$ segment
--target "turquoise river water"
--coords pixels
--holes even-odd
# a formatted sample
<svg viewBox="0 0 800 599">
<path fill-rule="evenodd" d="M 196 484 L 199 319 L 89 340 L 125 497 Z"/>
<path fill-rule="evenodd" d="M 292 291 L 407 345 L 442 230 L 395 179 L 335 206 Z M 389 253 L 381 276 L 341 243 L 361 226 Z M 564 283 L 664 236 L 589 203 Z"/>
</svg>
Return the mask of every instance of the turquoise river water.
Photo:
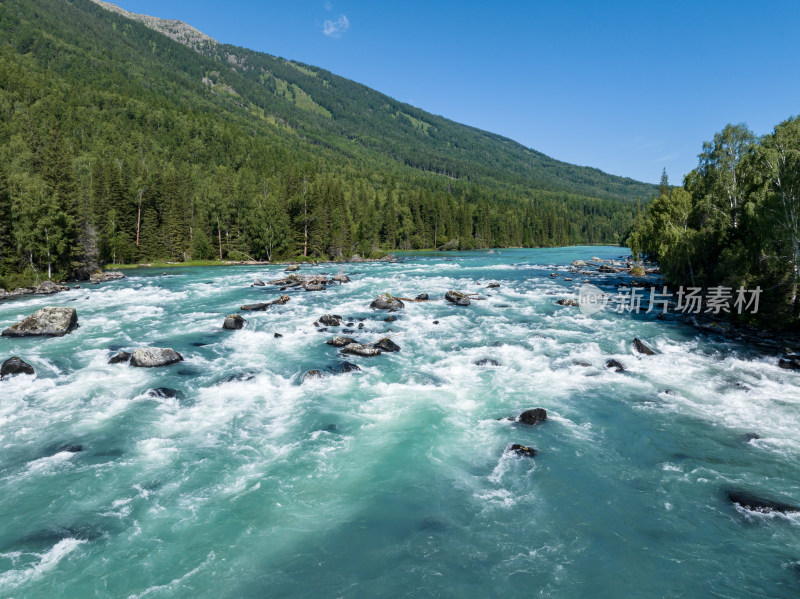
<svg viewBox="0 0 800 599">
<path fill-rule="evenodd" d="M 800 375 L 778 368 L 777 361 L 672 321 L 605 311 L 589 316 L 554 301 L 575 295 L 581 280 L 564 281 L 571 260 L 618 257 L 624 250 L 612 246 L 406 255 L 402 263 L 342 264 L 352 282 L 320 292 L 290 291 L 291 301 L 259 313 L 243 313 L 249 322 L 243 331 L 222 330 L 222 320 L 242 304 L 276 299 L 277 287 L 250 287 L 253 278 L 278 278 L 284 267 L 211 267 L 129 271 L 126 280 L 0 303 L 0 329 L 46 305 L 74 306 L 81 326 L 62 339 L 0 339 L 0 360 L 17 354 L 35 367 L 37 374 L 0 380 L 0 596 L 17 598 L 162 597 L 505 597 L 800 597 L 800 516 L 751 514 L 729 503 L 725 489 L 744 489 L 797 505 L 800 501 Z M 353 336 L 366 343 L 390 334 L 403 350 L 370 358 L 340 356 L 312 323 L 326 312 L 366 325 Z M 140 369 L 106 363 L 115 351 L 148 345 L 177 349 L 186 361 L 166 368 Z M 367 307 L 383 291 L 408 298 L 427 291 L 433 301 L 407 304 L 395 323 Z M 547 409 L 548 421 L 532 428 L 505 419 L 533 406 Z M 462 308 L 441 299 L 448 289 L 483 293 L 487 299 Z M 305 371 L 338 366 L 345 358 L 363 370 L 302 381 Z M 631 339 L 638 336 L 659 353 L 648 357 L 632 353 Z M 513 442 L 537 448 L 533 459 L 504 451 Z M 339 266 L 317 264 L 300 272 L 337 274 Z M 605 368 L 609 357 L 625 363 L 626 373 Z M 177 397 L 155 397 L 154 388 L 175 389 Z M 473 364 L 484 358 L 496 359 L 498 366 Z M 80 453 L 62 450 L 80 444 Z"/>
</svg>

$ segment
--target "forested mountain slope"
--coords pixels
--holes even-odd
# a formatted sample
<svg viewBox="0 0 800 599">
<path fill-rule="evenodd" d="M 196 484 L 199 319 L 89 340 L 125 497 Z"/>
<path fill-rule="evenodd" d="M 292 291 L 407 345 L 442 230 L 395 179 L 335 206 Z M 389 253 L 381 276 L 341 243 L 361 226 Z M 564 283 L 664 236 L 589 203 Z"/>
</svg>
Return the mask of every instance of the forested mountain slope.
<svg viewBox="0 0 800 599">
<path fill-rule="evenodd" d="M 0 274 L 27 269 L 38 274 L 48 268 L 65 277 L 84 264 L 157 259 L 335 257 L 384 249 L 433 247 L 457 238 L 460 248 L 618 242 L 635 212 L 635 199 L 653 196 L 656 187 L 556 161 L 512 141 L 429 114 L 323 70 L 216 42 L 176 21 L 142 23 L 87 0 L 5 0 L 0 17 Z"/>
</svg>

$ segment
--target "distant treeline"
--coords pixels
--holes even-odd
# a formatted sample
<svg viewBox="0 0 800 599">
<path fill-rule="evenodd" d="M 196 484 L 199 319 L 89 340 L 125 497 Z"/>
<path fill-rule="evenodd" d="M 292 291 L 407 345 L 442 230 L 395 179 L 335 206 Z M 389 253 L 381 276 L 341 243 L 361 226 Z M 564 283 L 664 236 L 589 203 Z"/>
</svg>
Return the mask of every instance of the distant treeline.
<svg viewBox="0 0 800 599">
<path fill-rule="evenodd" d="M 714 286 L 754 289 L 758 286 L 762 289 L 762 300 L 758 315 L 743 316 L 763 325 L 784 329 L 799 328 L 800 318 L 800 118 L 792 118 L 778 125 L 772 133 L 758 139 L 745 125 L 729 125 L 710 142 L 704 143 L 697 168 L 686 176 L 683 187 L 670 187 L 664 174 L 659 196 L 652 203 L 646 213 L 637 216 L 634 228 L 628 238 L 632 251 L 658 261 L 668 280 L 674 284 L 709 287 Z"/>
</svg>

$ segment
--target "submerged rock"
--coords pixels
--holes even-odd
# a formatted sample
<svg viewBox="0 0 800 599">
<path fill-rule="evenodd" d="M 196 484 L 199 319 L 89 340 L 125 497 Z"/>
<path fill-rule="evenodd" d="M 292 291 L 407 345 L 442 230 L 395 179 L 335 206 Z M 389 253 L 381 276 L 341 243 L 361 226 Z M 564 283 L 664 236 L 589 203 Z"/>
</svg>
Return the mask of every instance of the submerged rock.
<svg viewBox="0 0 800 599">
<path fill-rule="evenodd" d="M 352 344 L 357 344 L 356 340 L 349 337 L 344 337 L 338 336 L 330 339 L 326 342 L 329 346 L 330 345 L 337 347 L 343 347 Z"/>
<path fill-rule="evenodd" d="M 232 330 L 238 330 L 243 328 L 247 321 L 239 314 L 233 314 L 226 317 L 223 324 L 223 329 Z"/>
<path fill-rule="evenodd" d="M 361 369 L 358 365 L 348 362 L 344 362 L 340 364 L 341 368 L 341 372 L 344 373 L 354 372 L 361 371 Z"/>
<path fill-rule="evenodd" d="M 733 503 L 747 510 L 762 513 L 779 513 L 800 512 L 800 507 L 777 501 L 760 497 L 746 491 L 732 490 L 727 490 L 727 498 Z"/>
<path fill-rule="evenodd" d="M 159 398 L 165 399 L 174 398 L 178 398 L 182 396 L 182 393 L 178 390 L 173 389 L 164 387 L 154 388 L 148 390 L 147 393 L 149 396 Z"/>
<path fill-rule="evenodd" d="M 35 373 L 34 368 L 29 364 L 23 360 L 15 356 L 4 361 L 0 367 L 0 379 L 10 376 L 21 374 L 34 375 Z"/>
<path fill-rule="evenodd" d="M 380 350 L 374 347 L 359 344 L 355 343 L 352 343 L 347 345 L 342 348 L 342 352 L 350 354 L 368 357 L 376 356 L 381 354 Z"/>
<path fill-rule="evenodd" d="M 370 303 L 370 308 L 375 309 L 388 310 L 395 311 L 404 308 L 404 304 L 401 300 L 394 298 L 388 294 L 380 295 Z"/>
<path fill-rule="evenodd" d="M 469 297 L 465 294 L 454 290 L 449 290 L 445 295 L 446 300 L 457 305 L 464 306 L 470 305 L 470 301 Z"/>
<path fill-rule="evenodd" d="M 401 350 L 400 346 L 395 343 L 389 338 L 381 338 L 378 342 L 371 344 L 375 347 L 385 352 L 398 352 Z"/>
<path fill-rule="evenodd" d="M 182 355 L 170 348 L 156 348 L 149 347 L 145 348 L 138 348 L 133 351 L 131 355 L 130 365 L 134 367 L 156 367 L 165 366 L 183 361 Z"/>
<path fill-rule="evenodd" d="M 429 299 L 429 295 L 427 293 L 423 293 L 416 296 L 415 299 L 419 301 L 426 301 Z"/>
<path fill-rule="evenodd" d="M 109 359 L 108 364 L 115 364 L 127 362 L 131 359 L 131 353 L 123 351 L 121 351 Z"/>
<path fill-rule="evenodd" d="M 537 454 L 537 450 L 524 445 L 518 444 L 513 444 L 506 450 L 521 456 L 528 457 L 533 457 Z"/>
<path fill-rule="evenodd" d="M 329 326 L 340 326 L 341 324 L 342 317 L 337 315 L 325 314 L 318 320 L 322 325 Z"/>
<path fill-rule="evenodd" d="M 45 307 L 35 312 L 21 321 L 3 331 L 2 336 L 22 337 L 31 336 L 62 336 L 72 332 L 78 325 L 77 311 L 73 308 L 53 307 Z"/>
<path fill-rule="evenodd" d="M 398 319 L 397 316 L 393 315 L 391 315 L 384 319 L 384 322 L 394 322 Z"/>
<path fill-rule="evenodd" d="M 432 322 L 432 324 L 437 325 L 440 323 L 438 322 L 440 321 L 436 320 Z"/>
<path fill-rule="evenodd" d="M 501 366 L 500 362 L 494 359 L 488 358 L 484 358 L 478 360 L 474 362 L 474 365 L 481 366 Z"/>
<path fill-rule="evenodd" d="M 36 288 L 35 294 L 40 295 L 47 295 L 60 292 L 69 290 L 69 287 L 59 285 L 51 281 L 45 281 Z"/>
<path fill-rule="evenodd" d="M 578 307 L 580 303 L 576 300 L 572 298 L 561 298 L 563 299 L 559 299 L 556 303 L 557 305 L 573 307 Z"/>
<path fill-rule="evenodd" d="M 275 338 L 281 338 L 284 336 L 281 334 L 276 332 L 273 336 Z"/>
<path fill-rule="evenodd" d="M 635 351 L 644 355 L 652 356 L 650 355 L 656 355 L 656 353 L 646 345 L 638 338 L 633 338 L 633 347 Z"/>
<path fill-rule="evenodd" d="M 779 360 L 778 364 L 780 368 L 790 370 L 800 370 L 800 359 L 795 358 L 791 359 L 783 358 Z"/>
<path fill-rule="evenodd" d="M 323 377 L 323 373 L 320 370 L 314 369 L 308 371 L 304 374 L 303 381 L 310 379 L 321 378 Z"/>
<path fill-rule="evenodd" d="M 610 359 L 606 361 L 606 368 L 614 368 L 618 372 L 624 372 L 625 368 L 622 363 L 615 359 Z"/>
<path fill-rule="evenodd" d="M 533 408 L 535 409 L 528 410 L 520 414 L 518 420 L 523 423 L 531 425 L 534 425 L 547 419 L 547 414 L 545 409 L 541 408 Z"/>
</svg>

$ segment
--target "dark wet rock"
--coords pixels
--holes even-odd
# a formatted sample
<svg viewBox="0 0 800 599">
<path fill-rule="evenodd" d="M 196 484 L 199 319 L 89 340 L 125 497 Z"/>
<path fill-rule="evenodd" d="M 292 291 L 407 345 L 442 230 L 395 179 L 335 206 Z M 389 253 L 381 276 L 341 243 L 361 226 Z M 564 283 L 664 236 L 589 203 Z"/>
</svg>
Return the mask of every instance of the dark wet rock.
<svg viewBox="0 0 800 599">
<path fill-rule="evenodd" d="M 753 440 L 757 440 L 761 438 L 757 433 L 754 433 L 750 432 L 752 433 L 747 433 L 743 434 L 740 438 L 746 443 L 748 443 Z"/>
<path fill-rule="evenodd" d="M 500 308 L 505 308 L 512 307 L 508 304 L 498 304 L 497 307 Z"/>
<path fill-rule="evenodd" d="M 318 331 L 315 332 L 322 333 L 328 332 L 328 327 L 323 327 L 316 330 Z"/>
<path fill-rule="evenodd" d="M 336 327 L 341 325 L 341 321 L 342 317 L 337 315 L 325 314 L 318 321 L 323 325 Z"/>
<path fill-rule="evenodd" d="M 501 285 L 497 282 L 490 282 L 487 286 L 487 288 L 499 288 L 500 286 Z"/>
<path fill-rule="evenodd" d="M 580 303 L 576 300 L 572 298 L 561 298 L 563 299 L 559 299 L 555 304 L 563 306 L 578 307 Z"/>
<path fill-rule="evenodd" d="M 345 324 L 347 325 L 345 326 L 350 327 L 352 327 L 356 324 L 353 322 L 349 322 Z"/>
<path fill-rule="evenodd" d="M 254 304 L 249 304 L 240 306 L 240 309 L 246 311 L 266 311 L 269 307 L 269 303 L 258 303 Z"/>
<path fill-rule="evenodd" d="M 645 344 L 638 338 L 633 338 L 633 347 L 635 351 L 641 354 L 651 356 L 657 354 Z"/>
<path fill-rule="evenodd" d="M 429 296 L 427 293 L 423 293 L 416 296 L 415 299 L 419 301 L 425 301 L 429 300 Z"/>
<path fill-rule="evenodd" d="M 464 306 L 470 305 L 470 301 L 469 297 L 465 294 L 454 290 L 450 290 L 446 292 L 445 297 L 446 300 L 457 305 Z"/>
<path fill-rule="evenodd" d="M 170 365 L 184 360 L 182 355 L 170 348 L 158 348 L 148 347 L 146 348 L 138 348 L 133 351 L 131 355 L 130 365 L 134 367 L 157 367 Z"/>
<path fill-rule="evenodd" d="M 556 278 L 560 275 L 557 273 L 551 273 L 550 276 L 552 278 Z"/>
<path fill-rule="evenodd" d="M 123 273 L 115 271 L 111 271 L 107 272 L 96 273 L 92 274 L 89 279 L 91 283 L 96 284 L 103 282 L 105 282 L 124 279 L 126 277 Z"/>
<path fill-rule="evenodd" d="M 622 363 L 615 359 L 610 359 L 606 361 L 606 368 L 614 368 L 618 372 L 624 372 L 625 368 Z"/>
<path fill-rule="evenodd" d="M 77 445 L 68 445 L 63 447 L 60 451 L 61 452 L 74 453 L 78 453 L 83 451 L 83 446 L 79 444 L 75 444 Z"/>
<path fill-rule="evenodd" d="M 795 358 L 789 359 L 783 358 L 779 360 L 778 364 L 780 368 L 790 370 L 800 370 L 800 359 Z"/>
<path fill-rule="evenodd" d="M 273 336 L 275 338 L 281 338 L 284 336 L 281 334 L 276 332 Z"/>
<path fill-rule="evenodd" d="M 344 337 L 338 336 L 330 339 L 326 342 L 329 346 L 330 345 L 337 347 L 343 347 L 347 345 L 358 343 L 355 339 L 348 337 Z"/>
<path fill-rule="evenodd" d="M 474 362 L 475 365 L 480 366 L 501 366 L 501 363 L 499 361 L 489 358 L 484 358 L 478 360 Z"/>
<path fill-rule="evenodd" d="M 363 324 L 365 323 L 359 323 L 357 328 L 359 329 L 363 329 L 365 325 Z"/>
<path fill-rule="evenodd" d="M 342 352 L 350 354 L 368 357 L 376 356 L 381 354 L 381 350 L 374 347 L 354 343 L 350 343 L 342 348 Z"/>
<path fill-rule="evenodd" d="M 507 450 L 518 455 L 525 457 L 533 457 L 537 454 L 537 450 L 524 445 L 518 444 L 512 444 Z"/>
<path fill-rule="evenodd" d="M 237 314 L 233 314 L 226 317 L 223 324 L 223 329 L 234 330 L 238 330 L 243 328 L 247 322 L 241 315 Z"/>
<path fill-rule="evenodd" d="M 60 285 L 51 281 L 45 281 L 36 288 L 35 294 L 40 295 L 47 295 L 69 290 L 69 287 Z"/>
<path fill-rule="evenodd" d="M 761 497 L 747 491 L 733 490 L 727 490 L 727 496 L 730 501 L 749 511 L 768 514 L 769 513 L 781 513 L 800 512 L 800 507 L 774 500 Z"/>
<path fill-rule="evenodd" d="M 375 309 L 388 310 L 395 311 L 404 308 L 404 304 L 401 300 L 394 298 L 387 294 L 380 295 L 370 303 L 370 308 Z"/>
<path fill-rule="evenodd" d="M 108 364 L 113 364 L 124 363 L 129 361 L 131 357 L 131 353 L 123 351 L 120 352 L 113 356 L 109 359 Z"/>
<path fill-rule="evenodd" d="M 320 370 L 314 369 L 308 371 L 304 374 L 303 381 L 311 379 L 322 378 L 323 374 Z"/>
<path fill-rule="evenodd" d="M 284 271 L 287 272 L 294 272 L 299 270 L 299 265 L 297 264 L 291 264 L 286 267 Z"/>
<path fill-rule="evenodd" d="M 385 352 L 398 352 L 401 350 L 400 346 L 395 343 L 389 338 L 381 338 L 378 342 L 371 344 L 375 347 Z"/>
<path fill-rule="evenodd" d="M 194 342 L 193 341 L 192 346 L 197 347 L 204 347 L 210 345 L 210 343 L 206 342 Z"/>
<path fill-rule="evenodd" d="M 170 388 L 161 387 L 159 388 L 152 388 L 147 391 L 147 395 L 157 398 L 167 399 L 174 398 L 178 398 L 183 395 L 181 391 Z"/>
<path fill-rule="evenodd" d="M 356 331 L 354 329 L 346 328 L 341 330 L 342 333 L 348 335 L 350 334 L 354 334 Z"/>
<path fill-rule="evenodd" d="M 55 307 L 46 307 L 38 310 L 21 321 L 4 330 L 2 336 L 20 337 L 35 336 L 62 336 L 72 332 L 78 325 L 77 311 L 73 308 Z"/>
<path fill-rule="evenodd" d="M 664 394 L 672 396 L 679 396 L 680 394 L 676 391 L 672 389 L 665 389 L 663 392 Z"/>
<path fill-rule="evenodd" d="M 344 373 L 354 372 L 361 371 L 361 369 L 358 365 L 348 362 L 344 362 L 340 364 L 341 372 Z"/>
<path fill-rule="evenodd" d="M 397 316 L 391 315 L 384 319 L 384 322 L 394 322 L 398 319 Z"/>
<path fill-rule="evenodd" d="M 4 361 L 0 367 L 0 380 L 8 376 L 12 376 L 20 374 L 33 375 L 35 374 L 34 368 L 29 364 L 23 360 L 15 356 Z"/>
<path fill-rule="evenodd" d="M 529 410 L 525 411 L 519 415 L 518 421 L 529 425 L 534 425 L 547 419 L 547 414 L 545 409 L 541 408 L 536 408 Z"/>
<path fill-rule="evenodd" d="M 265 286 L 265 283 L 259 278 L 255 278 L 252 284 L 252 286 Z"/>
</svg>

